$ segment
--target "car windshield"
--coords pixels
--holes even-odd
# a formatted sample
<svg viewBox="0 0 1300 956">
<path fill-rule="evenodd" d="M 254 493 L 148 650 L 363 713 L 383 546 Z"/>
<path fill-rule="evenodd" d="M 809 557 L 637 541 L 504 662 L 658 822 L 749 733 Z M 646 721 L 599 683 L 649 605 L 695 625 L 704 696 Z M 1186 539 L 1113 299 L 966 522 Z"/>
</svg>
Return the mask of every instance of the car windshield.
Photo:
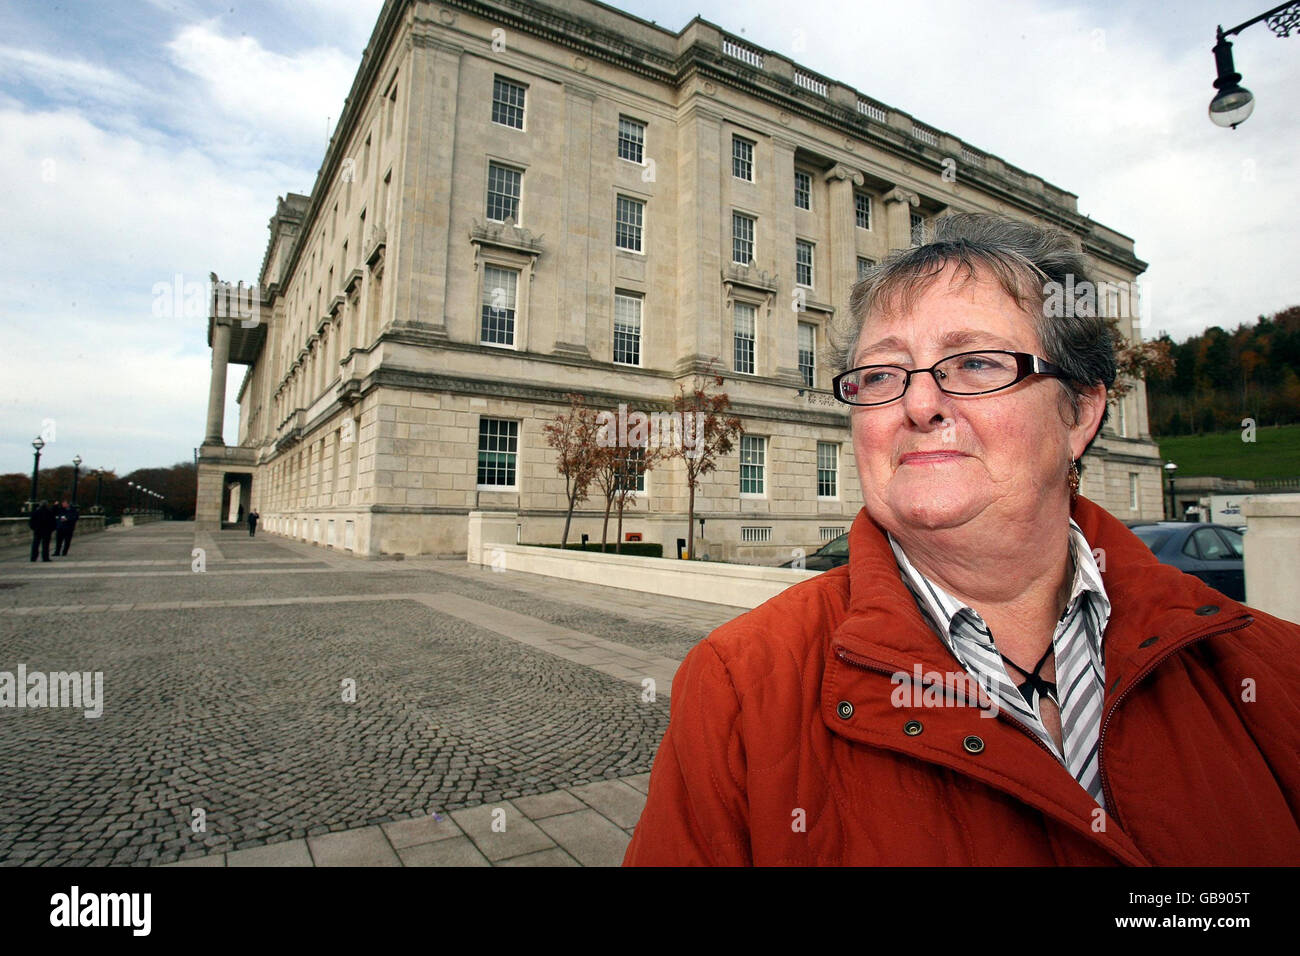
<svg viewBox="0 0 1300 956">
<path fill-rule="evenodd" d="M 1157 526 L 1140 526 L 1131 529 L 1153 552 L 1158 551 L 1173 533 Z"/>
<path fill-rule="evenodd" d="M 848 554 L 848 534 L 844 533 L 831 541 L 818 550 L 816 553 L 825 556 L 844 556 Z"/>
<path fill-rule="evenodd" d="M 1239 532 L 1225 528 L 1219 528 L 1220 535 L 1227 540 L 1237 558 L 1241 558 L 1244 556 L 1243 537 Z"/>
</svg>

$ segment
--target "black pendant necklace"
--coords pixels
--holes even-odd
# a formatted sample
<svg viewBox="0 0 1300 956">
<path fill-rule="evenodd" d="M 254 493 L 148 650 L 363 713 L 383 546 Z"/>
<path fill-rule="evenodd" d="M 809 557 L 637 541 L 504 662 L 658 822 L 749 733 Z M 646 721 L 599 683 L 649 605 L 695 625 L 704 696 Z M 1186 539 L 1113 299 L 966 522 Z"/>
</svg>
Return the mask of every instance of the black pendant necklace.
<svg viewBox="0 0 1300 956">
<path fill-rule="evenodd" d="M 1026 701 L 1032 708 L 1033 704 L 1033 695 L 1036 691 L 1041 697 L 1046 697 L 1059 707 L 1056 683 L 1045 679 L 1039 676 L 1039 672 L 1053 651 L 1053 645 L 1050 643 L 1031 674 L 1025 671 L 1004 655 L 1000 655 L 1002 659 L 1025 678 L 1019 689 Z"/>
</svg>

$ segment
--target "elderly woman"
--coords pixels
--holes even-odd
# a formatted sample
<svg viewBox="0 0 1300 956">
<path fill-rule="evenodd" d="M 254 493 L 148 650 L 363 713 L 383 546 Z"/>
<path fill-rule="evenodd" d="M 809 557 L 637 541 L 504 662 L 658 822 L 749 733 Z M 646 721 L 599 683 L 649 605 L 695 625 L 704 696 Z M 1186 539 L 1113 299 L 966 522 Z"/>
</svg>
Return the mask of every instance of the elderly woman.
<svg viewBox="0 0 1300 956">
<path fill-rule="evenodd" d="M 625 864 L 1300 864 L 1300 627 L 1246 607 L 1158 560 L 1120 521 L 1078 494 L 1078 463 L 1104 422 L 1117 365 L 1107 323 L 1081 309 L 1052 309 L 1052 290 L 1087 280 L 1085 263 L 1064 234 L 983 214 L 948 217 L 929 245 L 898 252 L 854 288 L 836 396 L 848 405 L 864 504 L 850 531 L 850 564 L 799 584 L 715 631 L 688 654 L 673 683 L 670 724 L 654 765 L 646 804 Z"/>
</svg>

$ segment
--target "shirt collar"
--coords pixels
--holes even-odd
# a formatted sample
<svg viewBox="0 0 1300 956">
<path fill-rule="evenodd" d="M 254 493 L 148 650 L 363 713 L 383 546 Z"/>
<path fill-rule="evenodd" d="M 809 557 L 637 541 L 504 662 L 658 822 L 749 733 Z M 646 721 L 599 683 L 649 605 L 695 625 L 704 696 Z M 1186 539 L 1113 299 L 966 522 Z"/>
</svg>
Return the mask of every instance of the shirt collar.
<svg viewBox="0 0 1300 956">
<path fill-rule="evenodd" d="M 945 643 L 951 647 L 950 635 L 954 618 L 963 613 L 977 621 L 983 622 L 977 611 L 959 601 L 918 570 L 910 561 L 899 543 L 887 531 L 887 538 L 895 556 L 904 582 Z M 1075 573 L 1066 607 L 1067 614 L 1082 594 L 1091 594 L 1099 625 L 1091 636 L 1099 642 L 1110 616 L 1111 606 L 1102 581 L 1101 573 L 1089 544 L 1076 522 L 1071 518 L 1069 522 L 1069 542 L 1074 559 Z"/>
</svg>

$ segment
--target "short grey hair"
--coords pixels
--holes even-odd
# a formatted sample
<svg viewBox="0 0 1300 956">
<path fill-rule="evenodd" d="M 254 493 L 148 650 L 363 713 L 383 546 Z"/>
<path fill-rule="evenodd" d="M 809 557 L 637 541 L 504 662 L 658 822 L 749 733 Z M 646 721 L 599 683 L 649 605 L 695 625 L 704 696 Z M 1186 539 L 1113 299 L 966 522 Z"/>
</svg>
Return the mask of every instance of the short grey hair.
<svg viewBox="0 0 1300 956">
<path fill-rule="evenodd" d="M 1066 234 L 1057 229 L 984 213 L 959 213 L 936 220 L 933 238 L 921 246 L 898 250 L 864 274 L 852 289 L 847 317 L 835 321 L 830 330 L 830 357 L 834 374 L 848 369 L 867 318 L 879 311 L 906 310 L 950 264 L 956 266 L 956 278 L 965 281 L 979 277 L 991 278 L 1016 302 L 1033 324 L 1044 358 L 1062 368 L 1067 376 L 1060 380 L 1078 420 L 1083 392 L 1102 383 L 1109 391 L 1117 376 L 1115 342 L 1108 322 L 1096 314 L 1095 297 L 1072 300 L 1066 309 L 1049 309 L 1048 302 L 1092 282 L 1091 265 Z M 1110 413 L 1107 405 L 1096 433 L 1100 433 Z"/>
</svg>

